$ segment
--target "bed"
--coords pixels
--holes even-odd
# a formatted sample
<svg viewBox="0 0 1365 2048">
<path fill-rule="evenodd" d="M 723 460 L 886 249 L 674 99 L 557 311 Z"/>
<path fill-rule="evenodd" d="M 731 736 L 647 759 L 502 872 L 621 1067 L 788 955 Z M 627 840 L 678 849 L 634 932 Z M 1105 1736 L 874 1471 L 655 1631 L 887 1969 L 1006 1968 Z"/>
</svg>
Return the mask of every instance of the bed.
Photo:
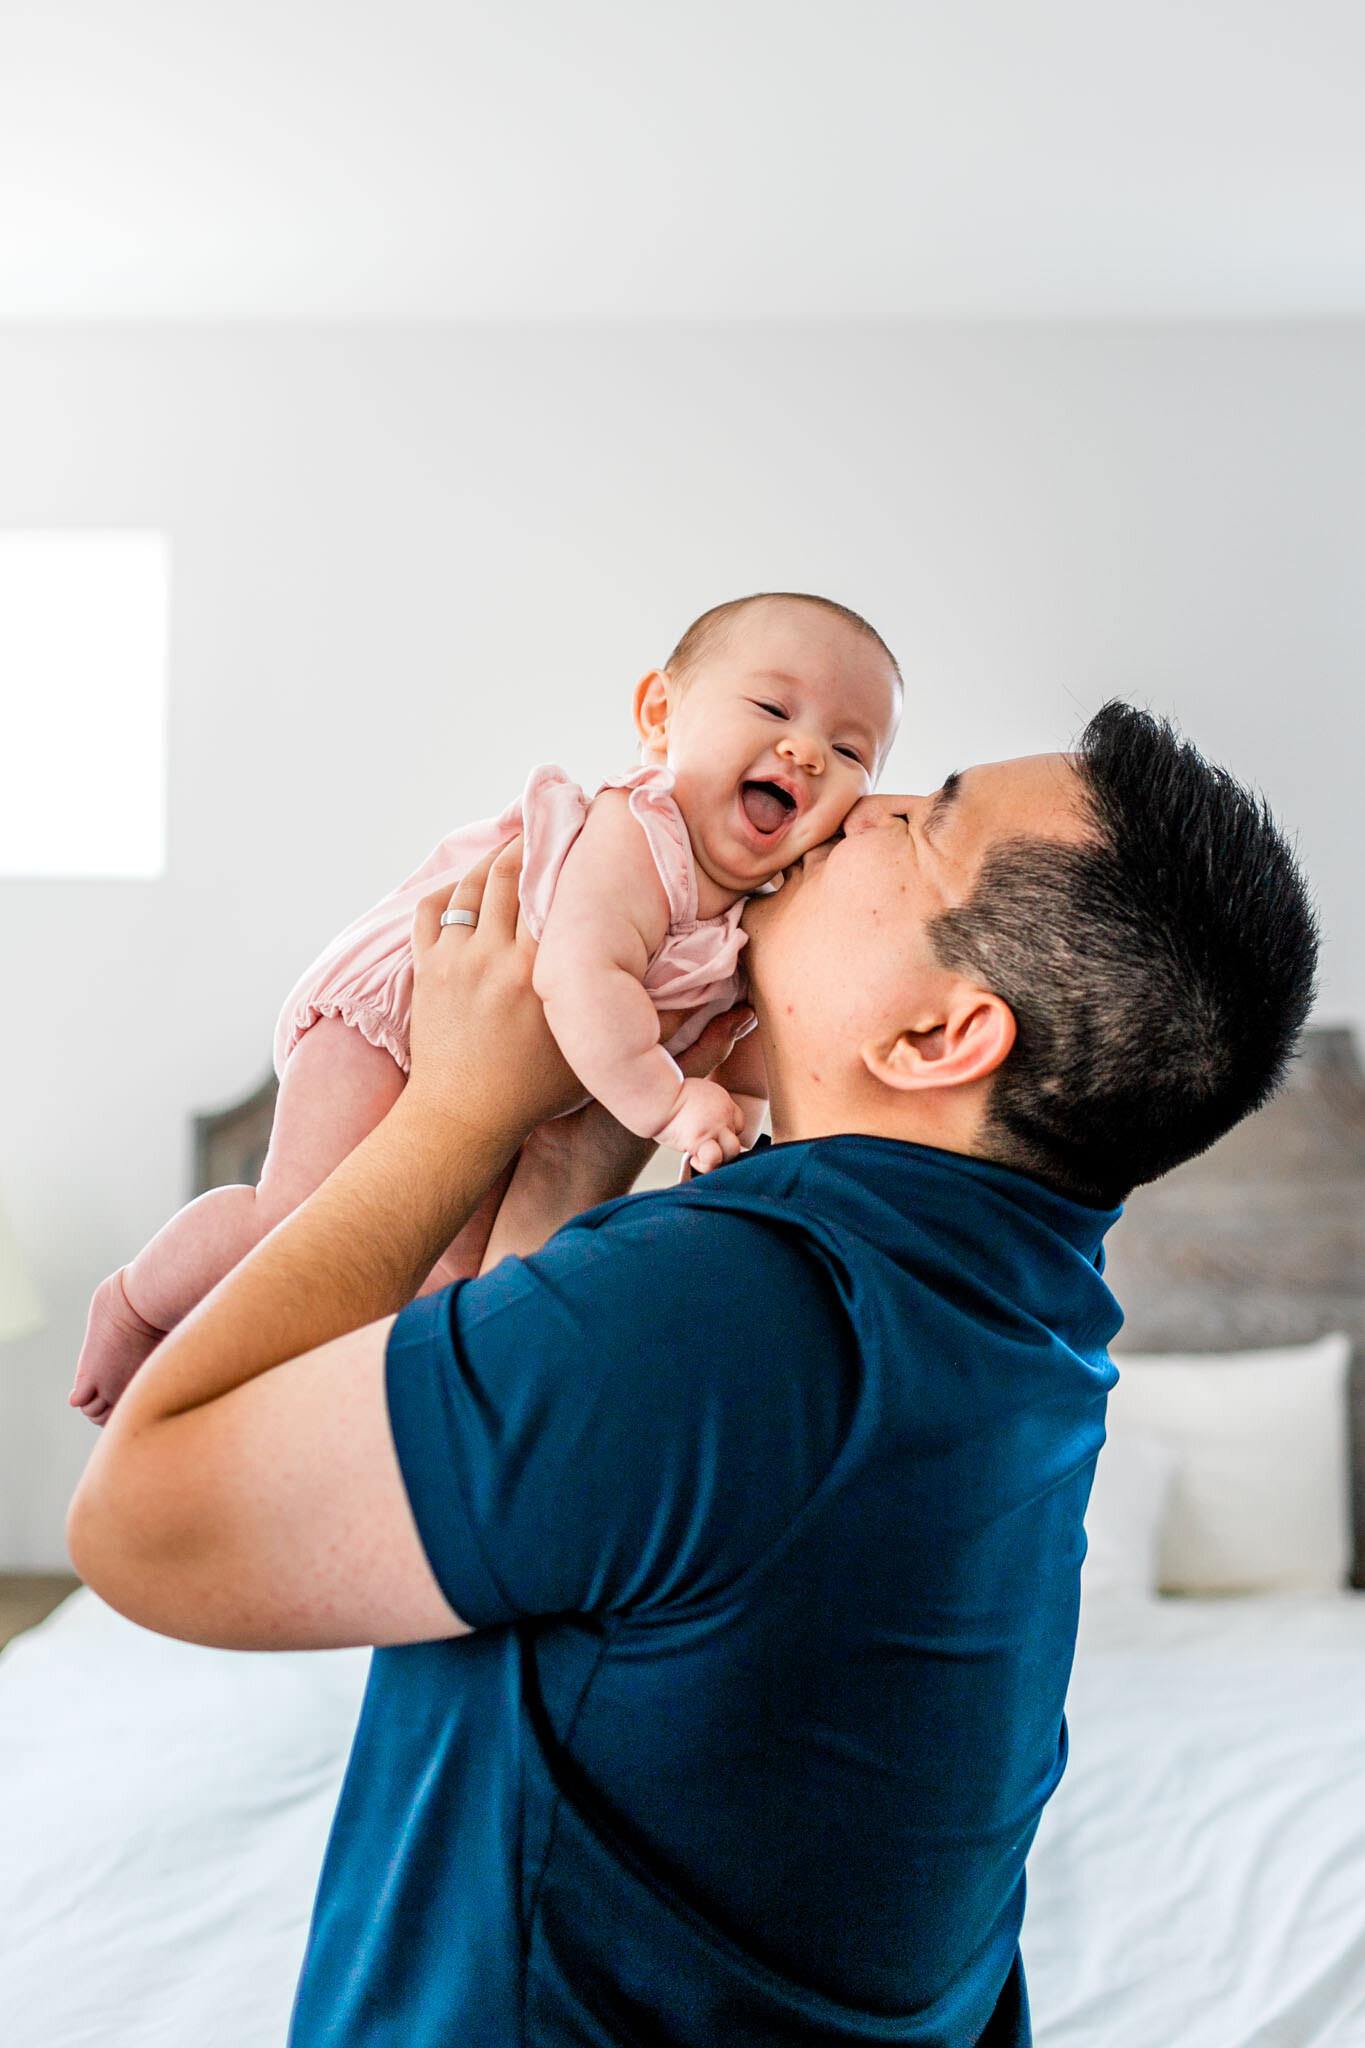
<svg viewBox="0 0 1365 2048">
<path fill-rule="evenodd" d="M 1365 1356 L 1365 1086 L 1347 1033 L 1312 1033 L 1286 1093 L 1204 1158 L 1136 1197 L 1114 1237 L 1110 1270 L 1130 1318 L 1117 1355 L 1130 1359 L 1095 1487 L 1080 1639 L 1069 1703 L 1071 1759 L 1031 1855 L 1024 1943 L 1038 2048 L 1359 2048 L 1365 2041 L 1365 1593 L 1346 1589 L 1365 1555 L 1365 1395 L 1353 1357 Z M 283 2041 L 313 1888 L 365 1675 L 365 1652 L 255 1656 L 174 1644 L 132 1627 L 83 1590 L 0 1656 L 0 2009 L 7 2048 L 276 2048 Z M 268 1090 L 199 1127 L 199 1181 L 237 1177 L 268 1126 Z"/>
</svg>

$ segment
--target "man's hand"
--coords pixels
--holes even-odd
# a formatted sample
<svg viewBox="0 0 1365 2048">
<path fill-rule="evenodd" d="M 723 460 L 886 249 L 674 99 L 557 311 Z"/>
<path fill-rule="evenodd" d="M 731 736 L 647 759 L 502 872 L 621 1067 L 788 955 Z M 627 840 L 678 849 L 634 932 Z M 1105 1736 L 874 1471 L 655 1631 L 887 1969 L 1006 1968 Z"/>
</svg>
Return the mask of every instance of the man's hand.
<svg viewBox="0 0 1365 2048">
<path fill-rule="evenodd" d="M 401 1101 L 406 1113 L 441 1120 L 460 1133 L 476 1128 L 481 1140 L 504 1144 L 511 1152 L 533 1128 L 582 1101 L 584 1092 L 556 1045 L 531 982 L 536 947 L 519 918 L 518 891 L 523 841 L 519 837 L 469 871 L 452 893 L 443 890 L 421 900 L 413 926 L 414 986 L 411 1026 L 411 1073 Z M 441 916 L 449 908 L 472 912 L 476 925 L 441 925 Z"/>
</svg>

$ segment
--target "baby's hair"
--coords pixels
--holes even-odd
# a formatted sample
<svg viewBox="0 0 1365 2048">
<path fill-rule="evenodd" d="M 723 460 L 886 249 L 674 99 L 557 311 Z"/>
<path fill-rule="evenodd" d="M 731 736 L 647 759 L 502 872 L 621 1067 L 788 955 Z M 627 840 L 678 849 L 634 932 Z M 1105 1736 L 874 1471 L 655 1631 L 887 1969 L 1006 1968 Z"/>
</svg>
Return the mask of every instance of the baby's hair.
<svg viewBox="0 0 1365 2048">
<path fill-rule="evenodd" d="M 736 616 L 751 605 L 770 602 L 812 604 L 836 616 L 871 640 L 886 658 L 899 684 L 904 685 L 898 663 L 881 636 L 867 620 L 850 608 L 824 597 L 808 593 L 777 591 L 756 593 L 722 603 L 704 613 L 690 624 L 663 666 L 676 682 L 686 682 L 693 670 L 723 642 Z"/>
</svg>

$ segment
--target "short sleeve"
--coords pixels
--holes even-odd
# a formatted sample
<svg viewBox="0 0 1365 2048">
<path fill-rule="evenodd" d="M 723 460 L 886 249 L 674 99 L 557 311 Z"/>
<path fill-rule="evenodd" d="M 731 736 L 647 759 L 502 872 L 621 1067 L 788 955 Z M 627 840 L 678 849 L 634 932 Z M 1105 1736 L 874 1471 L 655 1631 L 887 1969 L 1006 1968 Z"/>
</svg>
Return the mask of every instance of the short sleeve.
<svg viewBox="0 0 1365 2048">
<path fill-rule="evenodd" d="M 697 920 L 698 901 L 696 866 L 686 823 L 672 793 L 676 781 L 671 769 L 649 764 L 603 782 L 601 788 L 626 790 L 630 812 L 645 837 L 668 902 L 670 926 L 691 925 Z"/>
<path fill-rule="evenodd" d="M 857 1356 L 832 1283 L 802 1238 L 746 1216 L 655 1195 L 617 1205 L 594 1224 L 564 1229 L 540 1254 L 410 1305 L 396 1321 L 387 1350 L 388 1412 L 403 1478 L 431 1568 L 454 1610 L 473 1627 L 556 1613 L 613 1614 L 687 1608 L 722 1595 L 777 1545 L 834 1464 L 856 1399 Z"/>
</svg>

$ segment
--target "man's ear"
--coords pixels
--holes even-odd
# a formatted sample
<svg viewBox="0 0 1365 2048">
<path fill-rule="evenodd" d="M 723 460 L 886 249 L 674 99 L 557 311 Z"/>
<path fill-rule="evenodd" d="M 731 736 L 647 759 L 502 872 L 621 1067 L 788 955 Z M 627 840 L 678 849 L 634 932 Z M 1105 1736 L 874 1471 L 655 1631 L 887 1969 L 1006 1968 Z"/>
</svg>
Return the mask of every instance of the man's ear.
<svg viewBox="0 0 1365 2048">
<path fill-rule="evenodd" d="M 927 1015 L 886 1042 L 871 1041 L 863 1046 L 861 1056 L 868 1071 L 885 1086 L 904 1092 L 957 1087 L 986 1081 L 1000 1068 L 1012 1049 L 1018 1032 L 1012 1008 L 999 995 L 963 981 L 953 982 L 937 1014 Z"/>
<path fill-rule="evenodd" d="M 665 671 L 651 670 L 637 683 L 633 703 L 635 724 L 644 750 L 663 756 L 667 753 L 667 732 L 670 709 L 670 680 Z"/>
</svg>

